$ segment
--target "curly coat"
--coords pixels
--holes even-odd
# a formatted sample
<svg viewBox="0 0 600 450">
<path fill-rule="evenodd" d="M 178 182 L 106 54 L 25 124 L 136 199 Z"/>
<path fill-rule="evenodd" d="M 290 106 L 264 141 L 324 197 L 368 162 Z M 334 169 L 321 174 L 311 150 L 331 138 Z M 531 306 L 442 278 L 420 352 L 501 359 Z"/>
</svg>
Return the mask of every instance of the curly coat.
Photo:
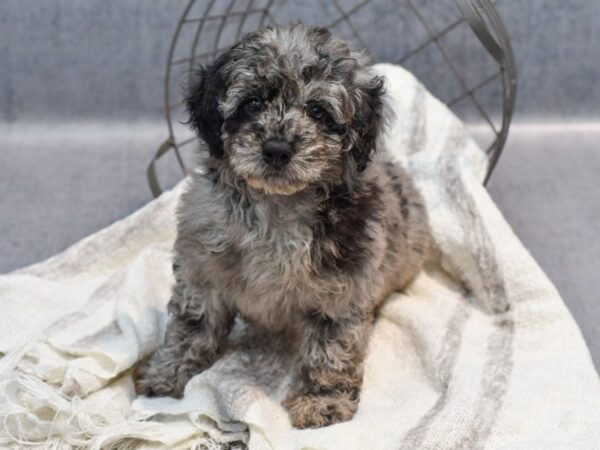
<svg viewBox="0 0 600 450">
<path fill-rule="evenodd" d="M 176 281 L 169 306 L 170 317 L 164 343 L 151 358 L 135 371 L 137 393 L 180 397 L 189 378 L 209 367 L 223 353 L 236 314 L 249 323 L 289 341 L 297 356 L 297 378 L 291 393 L 284 403 L 294 427 L 318 427 L 350 419 L 357 409 L 363 374 L 363 361 L 376 310 L 389 293 L 403 289 L 420 270 L 430 245 L 426 213 L 421 198 L 403 169 L 391 160 L 377 139 L 385 118 L 383 79 L 372 74 L 359 55 L 325 29 L 297 23 L 287 27 L 267 27 L 247 36 L 208 67 L 200 68 L 190 84 L 187 101 L 191 124 L 207 146 L 202 171 L 196 171 L 180 201 L 173 267 Z"/>
</svg>

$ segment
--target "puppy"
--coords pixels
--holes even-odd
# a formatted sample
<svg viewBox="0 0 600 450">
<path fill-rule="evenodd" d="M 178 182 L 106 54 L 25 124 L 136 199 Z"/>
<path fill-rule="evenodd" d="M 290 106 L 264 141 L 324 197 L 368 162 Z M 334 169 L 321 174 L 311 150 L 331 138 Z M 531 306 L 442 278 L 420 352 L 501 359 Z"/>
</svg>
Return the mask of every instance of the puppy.
<svg viewBox="0 0 600 450">
<path fill-rule="evenodd" d="M 403 169 L 392 161 L 376 141 L 385 120 L 383 78 L 373 75 L 360 56 L 326 29 L 297 23 L 287 27 L 267 27 L 247 36 L 210 65 L 197 71 L 186 98 L 191 124 L 207 146 L 203 171 L 194 174 L 178 208 L 178 234 L 174 248 L 174 287 L 168 309 L 170 315 L 164 345 L 134 373 L 138 394 L 181 397 L 188 379 L 207 368 L 222 355 L 236 314 L 264 331 L 288 340 L 297 356 L 297 378 L 291 393 L 284 403 L 295 428 L 319 427 L 351 419 L 358 407 L 366 347 L 377 309 L 389 293 L 405 288 L 421 268 L 430 244 L 426 212 L 421 198 Z"/>
</svg>

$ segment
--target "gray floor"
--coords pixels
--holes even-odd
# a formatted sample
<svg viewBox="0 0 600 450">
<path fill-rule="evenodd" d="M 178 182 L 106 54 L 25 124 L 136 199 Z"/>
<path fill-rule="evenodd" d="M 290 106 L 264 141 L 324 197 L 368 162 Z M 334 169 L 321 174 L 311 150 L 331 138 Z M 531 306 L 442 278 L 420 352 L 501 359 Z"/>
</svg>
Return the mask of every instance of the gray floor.
<svg viewBox="0 0 600 450">
<path fill-rule="evenodd" d="M 1 161 L 0 170 L 0 272 L 6 272 L 49 257 L 85 236 L 134 211 L 151 199 L 145 178 L 146 164 L 164 136 L 164 124 L 142 124 L 128 126 L 74 125 L 46 126 L 34 129 L 19 127 L 0 130 Z M 502 158 L 489 186 L 490 193 L 518 235 L 557 286 L 582 330 L 596 363 L 600 369 L 600 286 L 598 279 L 600 260 L 600 194 L 598 175 L 600 171 L 600 126 L 575 125 L 565 126 L 514 126 Z M 159 169 L 165 185 L 172 185 L 177 177 L 177 170 L 165 160 Z"/>
<path fill-rule="evenodd" d="M 595 361 L 596 367 L 600 369 L 600 238 L 600 125 L 573 125 L 563 128 L 550 126 L 516 127 L 512 130 L 506 149 L 488 186 L 491 195 L 519 237 L 558 288 L 571 312 L 580 326 Z"/>
</svg>

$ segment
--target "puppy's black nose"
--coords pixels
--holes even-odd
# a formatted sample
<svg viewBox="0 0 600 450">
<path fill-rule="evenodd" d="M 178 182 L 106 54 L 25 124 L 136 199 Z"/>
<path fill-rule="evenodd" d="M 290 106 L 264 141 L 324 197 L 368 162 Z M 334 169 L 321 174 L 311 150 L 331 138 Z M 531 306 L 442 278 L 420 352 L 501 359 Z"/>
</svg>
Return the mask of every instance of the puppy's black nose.
<svg viewBox="0 0 600 450">
<path fill-rule="evenodd" d="M 286 165 L 292 159 L 292 149 L 289 143 L 277 138 L 268 138 L 263 145 L 263 158 L 268 165 L 276 168 L 280 168 Z"/>
</svg>

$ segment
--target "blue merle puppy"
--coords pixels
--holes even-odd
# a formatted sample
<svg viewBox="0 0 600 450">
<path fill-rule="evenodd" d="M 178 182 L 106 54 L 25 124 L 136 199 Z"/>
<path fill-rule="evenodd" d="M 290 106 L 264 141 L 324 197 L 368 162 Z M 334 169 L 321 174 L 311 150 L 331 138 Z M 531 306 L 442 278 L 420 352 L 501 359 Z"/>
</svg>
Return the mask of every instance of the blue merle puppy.
<svg viewBox="0 0 600 450">
<path fill-rule="evenodd" d="M 351 419 L 358 407 L 366 348 L 376 312 L 388 294 L 404 288 L 421 269 L 431 243 L 424 203 L 403 168 L 392 161 L 377 139 L 385 118 L 383 78 L 374 75 L 347 43 L 332 36 L 327 29 L 297 23 L 286 27 L 266 27 L 245 37 L 212 64 L 197 71 L 186 95 L 191 124 L 205 143 L 203 170 L 195 173 L 178 207 L 178 234 L 174 249 L 175 283 L 168 309 L 170 315 L 164 344 L 134 374 L 138 394 L 181 397 L 188 379 L 209 367 L 226 349 L 227 339 L 236 315 L 262 330 L 289 341 L 297 356 L 297 378 L 285 404 L 294 427 L 319 427 Z"/>
</svg>

